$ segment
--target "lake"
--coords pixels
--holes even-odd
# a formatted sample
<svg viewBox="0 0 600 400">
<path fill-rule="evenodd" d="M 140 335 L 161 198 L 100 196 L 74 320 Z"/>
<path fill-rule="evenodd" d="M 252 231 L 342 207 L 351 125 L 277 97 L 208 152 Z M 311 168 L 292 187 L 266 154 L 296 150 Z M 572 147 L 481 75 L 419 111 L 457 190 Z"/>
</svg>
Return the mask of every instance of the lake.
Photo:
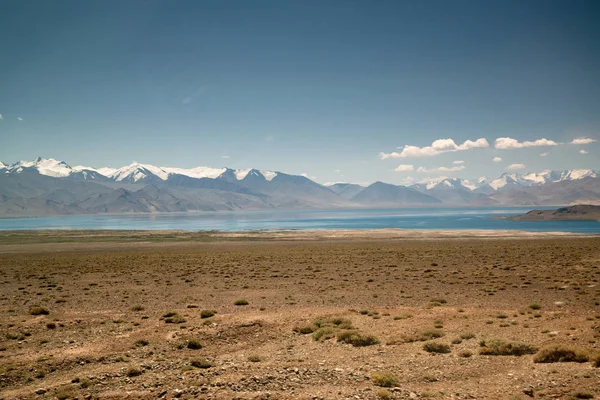
<svg viewBox="0 0 600 400">
<path fill-rule="evenodd" d="M 201 212 L 183 213 L 62 216 L 31 218 L 0 219 L 0 230 L 51 229 L 111 229 L 134 230 L 213 230 L 230 231 L 306 229 L 368 229 L 389 228 L 422 229 L 465 230 L 475 229 L 498 230 L 553 231 L 584 233 L 600 233 L 600 222 L 594 221 L 516 221 L 496 220 L 491 217 L 521 214 L 531 209 L 531 207 L 517 207 L 515 208 L 421 208 L 399 209 L 278 211 Z"/>
</svg>

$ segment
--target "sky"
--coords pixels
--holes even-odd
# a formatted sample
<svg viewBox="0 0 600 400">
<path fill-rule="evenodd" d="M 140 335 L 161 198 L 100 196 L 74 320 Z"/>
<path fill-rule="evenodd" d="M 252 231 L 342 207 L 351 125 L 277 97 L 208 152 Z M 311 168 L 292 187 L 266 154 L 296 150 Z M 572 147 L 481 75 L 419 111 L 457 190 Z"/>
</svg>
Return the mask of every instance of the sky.
<svg viewBox="0 0 600 400">
<path fill-rule="evenodd" d="M 161 166 L 188 168 L 198 166 L 265 169 L 307 175 L 320 183 L 333 182 L 369 183 L 376 181 L 404 184 L 443 177 L 496 177 L 505 172 L 537 172 L 545 169 L 600 168 L 600 1 L 592 0 L 385 1 L 281 0 L 68 1 L 2 0 L 0 18 L 0 160 L 7 163 L 41 157 L 61 159 L 72 165 L 121 167 L 134 161 Z"/>
</svg>

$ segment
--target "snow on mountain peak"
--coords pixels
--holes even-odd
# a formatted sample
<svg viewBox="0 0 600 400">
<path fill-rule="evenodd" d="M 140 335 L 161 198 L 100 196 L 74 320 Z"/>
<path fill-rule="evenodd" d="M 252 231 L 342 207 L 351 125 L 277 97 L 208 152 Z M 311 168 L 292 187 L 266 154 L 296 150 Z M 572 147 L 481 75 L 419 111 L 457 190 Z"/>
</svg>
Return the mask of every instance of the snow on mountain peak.
<svg viewBox="0 0 600 400">
<path fill-rule="evenodd" d="M 203 178 L 209 178 L 214 179 L 218 177 L 223 174 L 226 170 L 226 168 L 219 168 L 203 167 L 197 167 L 188 169 L 178 168 L 165 167 L 161 167 L 162 170 L 170 174 L 178 174 L 198 179 Z"/>
<path fill-rule="evenodd" d="M 142 164 L 135 162 L 129 165 L 118 169 L 110 175 L 108 176 L 116 181 L 131 180 L 134 182 L 138 182 L 138 181 L 147 177 L 148 176 L 148 172 L 158 177 L 162 180 L 166 180 L 169 174 L 165 171 L 162 168 L 147 164 Z"/>
<path fill-rule="evenodd" d="M 246 169 L 239 169 L 234 171 L 235 176 L 237 180 L 243 180 L 248 174 L 252 169 L 253 168 L 248 168 Z"/>
<path fill-rule="evenodd" d="M 272 181 L 278 174 L 277 172 L 271 171 L 261 170 L 260 172 L 264 177 L 267 181 Z"/>
<path fill-rule="evenodd" d="M 20 161 L 8 167 L 18 173 L 23 172 L 23 168 L 36 168 L 40 174 L 53 177 L 65 177 L 71 174 L 71 167 L 63 161 L 59 161 L 52 158 L 48 159 L 38 157 L 32 161 Z"/>
<path fill-rule="evenodd" d="M 584 178 L 589 177 L 598 178 L 599 176 L 598 172 L 592 170 L 582 169 L 576 169 L 568 171 L 567 178 L 571 180 L 583 179 Z"/>
</svg>

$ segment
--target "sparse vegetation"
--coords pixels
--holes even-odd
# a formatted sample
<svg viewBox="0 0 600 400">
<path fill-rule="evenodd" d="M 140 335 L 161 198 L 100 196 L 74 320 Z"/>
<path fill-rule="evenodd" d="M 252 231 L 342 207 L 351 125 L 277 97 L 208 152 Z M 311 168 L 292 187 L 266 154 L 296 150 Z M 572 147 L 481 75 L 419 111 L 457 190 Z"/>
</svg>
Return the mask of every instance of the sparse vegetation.
<svg viewBox="0 0 600 400">
<path fill-rule="evenodd" d="M 528 344 L 515 342 L 510 342 L 496 339 L 494 340 L 485 340 L 480 342 L 480 349 L 479 354 L 483 355 L 502 356 L 520 356 L 528 354 L 535 354 L 538 350 L 536 347 Z"/>
<path fill-rule="evenodd" d="M 28 311 L 30 315 L 35 315 L 33 316 L 42 315 L 49 315 L 49 311 L 46 309 L 40 306 L 34 305 L 35 306 L 31 306 Z"/>
<path fill-rule="evenodd" d="M 204 319 L 212 317 L 215 315 L 216 315 L 217 311 L 215 310 L 202 310 L 200 314 L 202 319 Z"/>
<path fill-rule="evenodd" d="M 174 324 L 178 324 L 185 323 L 186 321 L 184 317 L 175 312 L 168 312 L 163 315 L 164 322 L 167 323 Z"/>
<path fill-rule="evenodd" d="M 355 347 L 361 347 L 374 345 L 379 343 L 379 340 L 375 336 L 371 335 L 365 335 L 361 334 L 356 331 L 345 331 L 337 334 L 337 338 L 338 342 L 346 343 L 350 344 Z"/>
<path fill-rule="evenodd" d="M 188 349 L 197 350 L 202 348 L 203 347 L 201 343 L 198 340 L 194 339 L 189 339 L 187 343 L 187 347 Z"/>
<path fill-rule="evenodd" d="M 552 346 L 550 347 L 545 347 L 538 352 L 534 358 L 534 363 L 545 363 L 568 362 L 576 362 L 581 363 L 589 361 L 590 357 L 590 353 L 588 350 L 576 347 L 562 346 Z"/>
<path fill-rule="evenodd" d="M 208 360 L 204 359 L 195 359 L 197 360 L 192 360 L 190 364 L 194 367 L 202 369 L 206 369 L 211 368 L 215 365 L 214 364 Z"/>
<path fill-rule="evenodd" d="M 398 385 L 398 381 L 397 377 L 394 373 L 387 371 L 372 372 L 371 379 L 375 386 L 386 387 L 394 387 Z"/>
<path fill-rule="evenodd" d="M 536 398 L 583 398 L 592 391 L 600 361 L 600 312 L 594 304 L 600 302 L 600 266 L 596 261 L 597 239 L 575 238 L 512 240 L 382 240 L 314 242 L 272 243 L 189 245 L 146 243 L 145 233 L 137 233 L 137 243 L 124 249 L 93 243 L 93 252 L 80 245 L 61 244 L 65 251 L 19 254 L 5 253 L 0 259 L 1 294 L 0 392 L 27 398 L 55 398 L 65 386 L 71 389 L 71 398 L 103 398 L 128 389 L 135 396 L 162 398 L 249 396 L 258 391 L 271 393 L 271 397 L 310 398 L 318 388 L 320 397 L 409 398 L 443 397 L 531 398 L 523 389 L 534 389 Z M 581 349 L 590 356 L 585 364 L 533 364 L 539 353 L 521 350 L 512 341 L 543 347 L 548 345 Z M 400 387 L 392 389 L 377 386 L 370 374 L 387 369 Z M 424 344 L 440 342 L 449 345 L 450 354 L 426 353 Z M 559 363 L 583 357 L 553 353 L 544 359 Z M 49 308 L 50 316 L 28 314 L 31 304 Z M 527 355 L 504 358 L 478 354 L 480 339 L 489 354 Z M 379 341 L 399 344 L 398 349 L 382 346 L 354 347 Z M 452 306 L 426 309 L 430 299 L 439 304 L 444 297 Z M 423 269 L 433 260 L 440 264 L 424 278 Z M 238 297 L 250 300 L 247 307 L 231 307 Z M 135 378 L 126 376 L 130 366 L 143 374 Z M 528 306 L 535 301 L 543 306 L 538 311 Z M 502 338 L 505 345 L 492 344 L 490 339 Z M 188 320 L 177 325 L 172 317 Z"/>
<path fill-rule="evenodd" d="M 434 329 L 426 329 L 416 333 L 408 335 L 404 335 L 397 339 L 396 339 L 395 343 L 389 343 L 391 344 L 404 343 L 408 343 L 420 341 L 426 341 L 443 337 L 444 333 L 440 330 Z"/>
<path fill-rule="evenodd" d="M 450 353 L 451 351 L 450 345 L 444 343 L 432 341 L 428 342 L 426 342 L 423 346 L 423 350 L 424 350 L 430 353 Z"/>
<path fill-rule="evenodd" d="M 133 367 L 131 367 L 127 369 L 126 374 L 129 377 L 135 377 L 141 375 L 143 372 L 143 370 L 139 368 Z"/>
<path fill-rule="evenodd" d="M 393 398 L 393 396 L 391 392 L 384 388 L 381 388 L 377 390 L 376 394 L 379 398 L 384 400 L 388 400 Z"/>
</svg>

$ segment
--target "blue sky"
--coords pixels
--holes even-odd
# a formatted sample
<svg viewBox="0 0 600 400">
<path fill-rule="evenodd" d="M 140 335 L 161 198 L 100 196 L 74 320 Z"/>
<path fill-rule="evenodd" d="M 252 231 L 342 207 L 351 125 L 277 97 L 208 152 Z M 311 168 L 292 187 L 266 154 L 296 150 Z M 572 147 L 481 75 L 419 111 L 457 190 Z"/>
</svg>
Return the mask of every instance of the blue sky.
<svg viewBox="0 0 600 400">
<path fill-rule="evenodd" d="M 321 183 L 338 181 L 403 183 L 441 176 L 474 178 L 484 175 L 494 177 L 508 170 L 537 171 L 545 169 L 600 168 L 600 111 L 600 1 L 199 1 L 63 1 L 4 0 L 0 14 L 0 161 L 9 162 L 41 156 L 62 159 L 73 165 L 118 167 L 135 161 L 163 166 L 255 167 L 311 176 Z M 472 146 L 464 141 L 484 139 L 489 146 Z M 584 144 L 570 144 L 575 138 L 587 138 Z"/>
</svg>

